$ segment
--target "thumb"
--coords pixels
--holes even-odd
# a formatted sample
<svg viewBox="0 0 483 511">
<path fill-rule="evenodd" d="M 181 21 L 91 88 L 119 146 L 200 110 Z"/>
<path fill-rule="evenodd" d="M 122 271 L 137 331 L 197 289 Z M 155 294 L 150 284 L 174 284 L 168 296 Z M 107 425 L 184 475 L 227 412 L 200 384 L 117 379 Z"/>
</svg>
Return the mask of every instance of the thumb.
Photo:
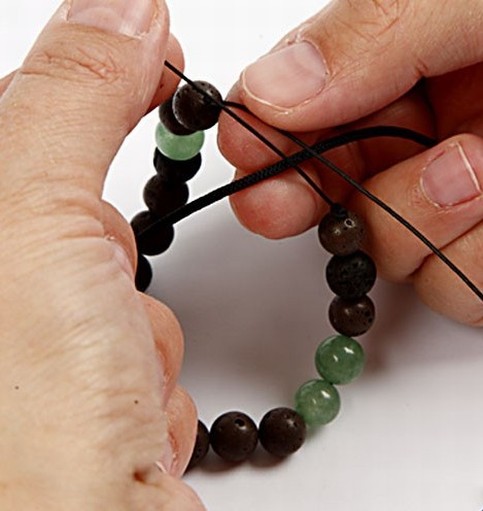
<svg viewBox="0 0 483 511">
<path fill-rule="evenodd" d="M 167 9 L 163 0 L 66 0 L 47 25 L 0 101 L 2 175 L 11 190 L 16 186 L 23 190 L 26 184 L 42 182 L 44 198 L 46 187 L 60 183 L 72 185 L 100 195 L 107 169 L 124 138 L 147 110 L 159 86 L 169 39 L 169 23 Z M 182 59 L 180 48 L 175 45 L 174 63 Z"/>
<path fill-rule="evenodd" d="M 438 75 L 476 63 L 483 58 L 483 19 L 480 0 L 458 0 L 440 3 L 429 0 L 418 1 L 368 0 L 337 0 L 290 34 L 267 55 L 245 69 L 241 77 L 241 92 L 244 102 L 250 110 L 268 124 L 292 131 L 308 131 L 349 122 L 375 111 L 388 104 L 409 90 L 420 78 Z"/>
</svg>

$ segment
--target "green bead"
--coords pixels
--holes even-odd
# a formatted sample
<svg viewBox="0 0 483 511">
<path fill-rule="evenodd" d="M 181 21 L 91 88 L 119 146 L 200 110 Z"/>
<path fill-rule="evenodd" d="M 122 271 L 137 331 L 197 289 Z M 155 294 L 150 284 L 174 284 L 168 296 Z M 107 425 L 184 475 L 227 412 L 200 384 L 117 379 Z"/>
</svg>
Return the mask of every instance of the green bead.
<svg viewBox="0 0 483 511">
<path fill-rule="evenodd" d="M 327 424 L 335 418 L 339 412 L 341 406 L 339 393 L 335 387 L 329 382 L 322 380 L 310 380 L 301 386 L 298 390 L 295 396 L 295 408 L 298 414 L 302 416 L 306 424 L 310 426 L 315 426 Z"/>
<path fill-rule="evenodd" d="M 178 161 L 183 161 L 191 159 L 199 153 L 203 145 L 205 136 L 203 131 L 195 132 L 189 135 L 184 135 L 182 136 L 171 133 L 162 123 L 158 123 L 155 134 L 156 144 L 160 152 L 170 159 Z"/>
<path fill-rule="evenodd" d="M 326 380 L 334 384 L 345 384 L 350 382 L 359 376 L 363 370 L 365 357 L 363 350 L 360 344 L 352 338 L 341 335 L 336 335 L 330 337 L 321 343 L 316 352 L 315 359 L 315 363 L 318 373 Z"/>
</svg>

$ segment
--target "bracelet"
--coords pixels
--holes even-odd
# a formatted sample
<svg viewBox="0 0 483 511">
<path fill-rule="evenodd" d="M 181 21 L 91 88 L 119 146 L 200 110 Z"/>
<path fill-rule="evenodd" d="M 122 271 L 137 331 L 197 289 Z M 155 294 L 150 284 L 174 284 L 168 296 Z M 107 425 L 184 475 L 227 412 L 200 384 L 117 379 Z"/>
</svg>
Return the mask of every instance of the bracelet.
<svg viewBox="0 0 483 511">
<path fill-rule="evenodd" d="M 331 200 L 298 165 L 309 158 L 318 159 L 383 208 L 420 239 L 439 257 L 481 298 L 483 294 L 469 279 L 413 226 L 321 155 L 324 151 L 357 140 L 380 136 L 404 137 L 430 147 L 436 142 L 423 135 L 398 127 L 376 127 L 353 131 L 309 147 L 289 133 L 282 132 L 303 148 L 300 152 L 287 157 L 268 141 L 262 140 L 282 158 L 279 162 L 251 175 L 224 186 L 188 204 L 189 192 L 187 182 L 195 176 L 202 164 L 201 150 L 204 140 L 204 131 L 216 125 L 222 109 L 239 119 L 232 109 L 244 107 L 233 103 L 223 102 L 221 94 L 210 83 L 190 80 L 167 62 L 166 66 L 188 83 L 179 88 L 173 97 L 158 109 L 160 121 L 156 128 L 156 147 L 153 161 L 156 173 L 144 187 L 144 201 L 148 209 L 137 214 L 131 221 L 138 249 L 137 290 L 145 291 L 152 280 L 152 270 L 147 257 L 164 253 L 174 240 L 174 223 L 218 200 L 291 168 L 297 170 L 330 206 L 330 211 L 318 225 L 319 242 L 332 256 L 326 268 L 326 282 L 335 295 L 328 309 L 329 320 L 336 333 L 323 341 L 316 350 L 315 365 L 319 377 L 306 382 L 295 392 L 295 408 L 281 407 L 268 411 L 257 426 L 249 416 L 239 411 L 230 411 L 219 416 L 209 429 L 199 420 L 196 442 L 188 468 L 196 466 L 206 455 L 211 444 L 213 451 L 228 462 L 246 461 L 259 443 L 272 455 L 283 459 L 295 452 L 304 444 L 307 428 L 324 425 L 334 420 L 340 410 L 340 397 L 336 386 L 350 383 L 362 373 L 365 358 L 362 345 L 353 338 L 368 332 L 375 319 L 375 306 L 367 295 L 376 281 L 376 267 L 371 257 L 362 250 L 366 227 L 358 216 Z"/>
</svg>

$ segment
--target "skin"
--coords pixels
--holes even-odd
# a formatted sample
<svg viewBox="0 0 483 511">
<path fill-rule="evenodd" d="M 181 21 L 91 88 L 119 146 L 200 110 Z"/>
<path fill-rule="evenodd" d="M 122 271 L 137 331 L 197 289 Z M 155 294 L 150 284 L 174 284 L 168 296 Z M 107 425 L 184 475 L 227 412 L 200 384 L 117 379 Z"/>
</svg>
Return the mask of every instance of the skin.
<svg viewBox="0 0 483 511">
<path fill-rule="evenodd" d="M 188 395 L 176 385 L 183 352 L 182 332 L 172 313 L 162 304 L 137 292 L 134 287 L 135 247 L 128 223 L 100 197 L 107 170 L 122 141 L 147 110 L 172 94 L 177 82 L 159 68 L 166 55 L 179 69 L 184 65 L 181 49 L 169 32 L 166 6 L 158 0 L 149 29 L 135 38 L 99 28 L 83 26 L 68 20 L 70 1 L 57 12 L 18 71 L 0 81 L 0 244 L 1 295 L 0 420 L 0 508 L 30 510 L 164 510 L 188 511 L 204 509 L 194 493 L 180 481 L 194 441 L 196 411 Z M 243 77 L 233 90 L 231 98 L 243 101 L 258 118 L 252 122 L 288 150 L 293 148 L 270 129 L 270 125 L 303 133 L 309 142 L 331 133 L 340 123 L 352 127 L 382 123 L 402 124 L 448 140 L 461 140 L 480 173 L 483 161 L 481 108 L 482 42 L 481 8 L 477 1 L 338 1 L 281 41 L 282 46 L 297 32 L 321 49 L 328 63 L 330 88 L 302 106 L 284 110 L 259 101 L 247 90 Z M 482 197 L 451 208 L 439 208 L 419 195 L 417 219 L 404 191 L 418 186 L 421 170 L 433 153 L 392 142 L 381 148 L 366 142 L 332 154 L 333 158 L 426 231 L 481 285 Z M 443 267 L 371 205 L 330 180 L 324 183 L 365 217 L 373 230 L 386 235 L 370 238 L 368 247 L 385 275 L 396 280 L 411 280 L 426 301 L 442 312 L 470 324 L 482 324 L 481 304 Z M 325 211 L 298 177 L 288 174 L 238 196 L 232 203 L 238 216 L 252 230 L 274 238 L 297 234 L 315 224 Z M 257 143 L 240 131 L 237 145 L 227 133 L 235 128 L 224 118 L 220 127 L 220 145 L 226 157 L 239 168 L 238 174 L 250 172 L 272 161 L 272 156 L 264 149 L 246 154 Z M 365 69 L 366 85 L 354 95 L 352 73 Z M 438 11 L 430 37 L 425 28 L 433 5 Z M 381 63 L 376 57 L 382 46 L 389 56 Z M 283 210 L 289 201 L 295 214 L 288 219 Z M 429 77 L 424 87 L 413 87 L 421 76 Z M 436 52 L 450 40 L 452 52 Z M 447 97 L 458 97 L 458 105 L 447 101 Z M 391 266 L 383 263 L 391 255 Z M 309 168 L 320 182 L 323 178 Z"/>
<path fill-rule="evenodd" d="M 0 508 L 31 510 L 150 510 L 200 510 L 204 508 L 192 491 L 179 480 L 189 459 L 196 429 L 196 412 L 192 400 L 176 383 L 183 354 L 183 335 L 176 319 L 164 305 L 136 291 L 133 280 L 137 256 L 131 228 L 121 215 L 100 197 L 108 166 L 126 136 L 148 110 L 173 94 L 178 80 L 161 72 L 165 56 L 182 69 L 184 59 L 178 42 L 170 36 L 167 9 L 161 0 L 154 5 L 154 16 L 145 34 L 133 37 L 69 21 L 70 2 L 63 5 L 50 21 L 22 66 L 0 82 L 1 276 L 0 318 L 2 323 L 0 369 L 0 458 Z"/>
<path fill-rule="evenodd" d="M 299 149 L 272 130 L 273 126 L 301 135 L 303 140 L 312 143 L 333 133 L 370 125 L 387 124 L 403 126 L 434 136 L 441 142 L 437 147 L 424 151 L 413 144 L 389 140 L 356 143 L 328 154 L 330 158 L 411 222 L 463 270 L 479 289 L 483 289 L 483 194 L 483 101 L 480 94 L 483 72 L 483 9 L 480 1 L 388 0 L 337 0 L 284 37 L 271 53 L 275 53 L 299 41 L 308 42 L 319 52 L 327 68 L 326 83 L 322 90 L 299 105 L 279 105 L 288 98 L 287 80 L 255 79 L 252 66 L 247 67 L 231 91 L 230 99 L 244 103 L 256 118 L 256 127 L 289 153 Z M 365 249 L 375 258 L 380 276 L 393 281 L 412 283 L 423 301 L 435 310 L 458 321 L 476 326 L 483 326 L 483 303 L 445 266 L 430 251 L 380 209 L 326 172 L 308 164 L 306 170 L 334 199 L 342 202 L 366 219 L 370 233 Z M 317 224 L 328 209 L 301 178 L 293 172 L 287 173 L 233 197 L 233 208 L 240 221 L 249 229 L 269 238 L 294 236 Z M 479 183 L 479 192 L 469 200 L 451 206 L 435 204 L 421 187 L 422 176 L 428 164 L 456 144 L 463 147 Z M 220 124 L 219 145 L 225 157 L 237 168 L 239 177 L 276 161 L 272 152 L 224 115 Z M 262 96 L 256 89 L 270 89 L 275 101 Z"/>
</svg>

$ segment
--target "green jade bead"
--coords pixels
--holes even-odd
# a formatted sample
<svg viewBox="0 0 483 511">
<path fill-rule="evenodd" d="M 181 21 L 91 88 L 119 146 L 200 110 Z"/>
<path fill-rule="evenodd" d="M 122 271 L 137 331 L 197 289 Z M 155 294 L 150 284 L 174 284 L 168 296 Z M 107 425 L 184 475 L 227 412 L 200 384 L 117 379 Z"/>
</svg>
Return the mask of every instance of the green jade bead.
<svg viewBox="0 0 483 511">
<path fill-rule="evenodd" d="M 301 386 L 298 390 L 295 396 L 295 408 L 297 412 L 304 420 L 308 426 L 317 426 L 324 425 L 332 421 L 338 415 L 341 405 L 339 393 L 335 387 L 327 381 L 321 380 L 310 380 Z"/>
<path fill-rule="evenodd" d="M 198 131 L 191 134 L 182 136 L 171 133 L 161 122 L 157 124 L 155 135 L 156 144 L 160 152 L 170 159 L 177 161 L 183 161 L 191 159 L 199 153 L 203 145 L 205 136 L 203 131 Z"/>
<path fill-rule="evenodd" d="M 352 338 L 341 335 L 335 335 L 328 338 L 319 345 L 315 355 L 315 363 L 318 373 L 326 380 L 334 384 L 346 384 L 357 378 L 361 373 L 363 369 L 365 359 L 364 352 L 360 344 Z"/>
</svg>

